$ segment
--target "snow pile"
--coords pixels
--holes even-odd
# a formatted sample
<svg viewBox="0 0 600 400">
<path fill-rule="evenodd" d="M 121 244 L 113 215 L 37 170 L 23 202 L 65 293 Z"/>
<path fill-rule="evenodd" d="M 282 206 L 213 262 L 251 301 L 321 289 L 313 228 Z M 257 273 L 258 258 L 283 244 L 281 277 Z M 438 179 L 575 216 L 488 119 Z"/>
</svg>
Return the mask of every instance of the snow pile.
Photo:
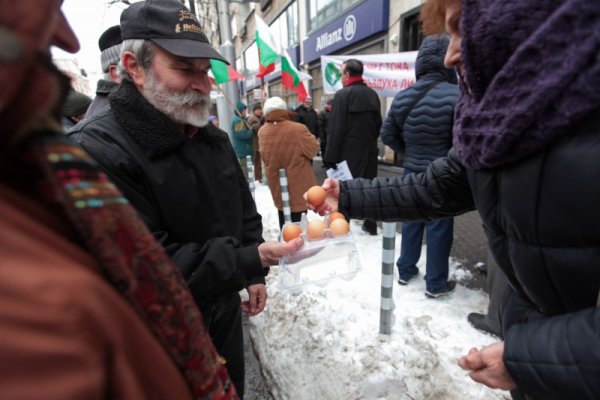
<svg viewBox="0 0 600 400">
<path fill-rule="evenodd" d="M 250 319 L 249 330 L 273 395 L 275 399 L 307 400 L 322 399 L 385 399 L 389 400 L 428 399 L 510 399 L 508 392 L 493 390 L 472 381 L 457 364 L 457 359 L 472 347 L 479 347 L 495 342 L 494 338 L 477 332 L 468 324 L 466 317 L 469 312 L 485 312 L 487 305 L 487 294 L 458 285 L 456 291 L 448 297 L 433 300 L 425 298 L 425 281 L 416 278 L 407 286 L 394 285 L 395 321 L 391 336 L 379 336 L 381 261 L 381 235 L 371 237 L 362 232 L 360 222 L 353 221 L 350 225 L 360 253 L 362 269 L 353 280 L 335 279 L 323 287 L 308 285 L 298 294 L 278 288 L 278 267 L 272 268 L 267 282 L 269 297 L 265 311 Z M 266 240 L 276 240 L 279 232 L 277 215 L 267 185 L 256 184 L 256 202 L 265 227 L 264 235 Z M 452 260 L 450 275 L 460 283 L 471 279 L 471 273 Z M 422 279 L 426 252 L 424 248 L 419 265 Z M 396 255 L 399 251 L 400 239 L 399 234 L 396 239 Z"/>
</svg>

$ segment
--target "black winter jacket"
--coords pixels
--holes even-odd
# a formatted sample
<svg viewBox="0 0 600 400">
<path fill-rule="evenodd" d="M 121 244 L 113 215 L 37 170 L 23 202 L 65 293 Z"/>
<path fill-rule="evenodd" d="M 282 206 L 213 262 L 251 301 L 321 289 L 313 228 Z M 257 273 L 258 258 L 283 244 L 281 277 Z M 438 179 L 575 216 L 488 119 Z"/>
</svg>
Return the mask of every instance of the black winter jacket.
<svg viewBox="0 0 600 400">
<path fill-rule="evenodd" d="M 467 170 L 460 163 L 451 149 L 447 158 L 435 160 L 424 173 L 399 177 L 341 182 L 339 209 L 349 218 L 371 218 L 381 220 L 417 221 L 460 214 L 476 206 L 481 216 L 493 255 L 517 292 L 505 311 L 503 318 L 505 342 L 504 363 L 521 391 L 535 399 L 600 399 L 600 309 L 596 308 L 600 285 L 600 118 L 598 111 L 573 128 L 571 135 L 522 160 L 489 170 Z"/>
<path fill-rule="evenodd" d="M 190 139 L 165 116 L 149 104 L 129 81 L 124 81 L 119 89 L 110 96 L 111 107 L 81 123 L 71 133 L 76 141 L 95 159 L 101 168 L 126 196 L 184 275 L 197 302 L 204 307 L 223 295 L 235 293 L 251 283 L 264 283 L 264 272 L 256 246 L 262 241 L 262 223 L 227 134 L 210 124 L 200 130 Z"/>
<path fill-rule="evenodd" d="M 346 160 L 353 177 L 374 178 L 377 174 L 377 157 L 378 153 L 377 142 L 382 122 L 379 96 L 363 82 L 356 82 L 338 91 L 335 95 L 332 106 L 329 125 L 326 152 L 323 159 L 325 163 L 332 164 Z"/>
<path fill-rule="evenodd" d="M 109 107 L 108 95 L 112 92 L 118 88 L 118 84 L 114 82 L 107 80 L 102 79 L 97 82 L 96 95 L 86 112 L 84 119 L 88 118 L 97 113 L 103 110 L 104 108 Z"/>
<path fill-rule="evenodd" d="M 429 163 L 437 158 L 445 156 L 452 145 L 452 131 L 454 108 L 458 95 L 457 79 L 455 71 L 445 68 L 443 64 L 448 42 L 448 38 L 444 36 L 427 36 L 419 50 L 416 62 L 416 83 L 411 87 L 396 94 L 386 118 L 381 129 L 381 140 L 395 151 L 403 154 L 403 167 L 411 171 L 418 172 L 424 171 Z"/>
<path fill-rule="evenodd" d="M 313 108 L 307 108 L 302 104 L 294 110 L 297 114 L 296 121 L 306 126 L 309 131 L 317 138 L 319 137 L 318 116 L 316 112 Z"/>
</svg>

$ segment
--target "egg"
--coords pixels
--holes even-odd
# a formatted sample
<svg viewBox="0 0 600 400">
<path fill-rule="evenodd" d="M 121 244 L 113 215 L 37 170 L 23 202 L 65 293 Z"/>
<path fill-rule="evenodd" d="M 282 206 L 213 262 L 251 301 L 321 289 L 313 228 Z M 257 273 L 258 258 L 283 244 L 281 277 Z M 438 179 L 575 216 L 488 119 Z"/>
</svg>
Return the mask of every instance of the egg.
<svg viewBox="0 0 600 400">
<path fill-rule="evenodd" d="M 333 236 L 340 236 L 347 235 L 349 231 L 349 225 L 347 221 L 345 219 L 341 218 L 337 218 L 330 223 L 330 230 Z"/>
<path fill-rule="evenodd" d="M 342 213 L 338 212 L 333 212 L 329 214 L 329 221 L 330 223 L 337 219 L 344 219 L 345 221 L 345 217 Z"/>
<path fill-rule="evenodd" d="M 326 225 L 324 221 L 320 220 L 314 220 L 310 222 L 309 221 L 307 228 L 307 234 L 311 240 L 318 240 L 322 238 L 324 234 L 326 227 Z"/>
<path fill-rule="evenodd" d="M 298 225 L 294 224 L 289 224 L 285 226 L 284 227 L 282 233 L 283 241 L 288 242 L 302 235 L 302 230 Z"/>
<path fill-rule="evenodd" d="M 322 187 L 318 186 L 312 186 L 307 192 L 307 200 L 312 206 L 316 207 L 323 203 L 325 199 L 326 195 L 326 192 Z"/>
</svg>

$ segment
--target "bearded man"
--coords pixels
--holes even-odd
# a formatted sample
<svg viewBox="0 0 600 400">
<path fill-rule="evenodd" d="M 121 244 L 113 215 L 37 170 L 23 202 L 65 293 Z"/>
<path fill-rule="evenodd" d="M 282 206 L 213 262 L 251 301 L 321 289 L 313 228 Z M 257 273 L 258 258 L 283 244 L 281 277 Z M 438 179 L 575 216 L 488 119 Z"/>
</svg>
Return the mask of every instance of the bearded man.
<svg viewBox="0 0 600 400">
<path fill-rule="evenodd" d="M 148 0 L 135 3 L 123 12 L 121 17 L 122 43 L 120 71 L 122 79 L 120 88 L 109 96 L 110 108 L 83 122 L 72 134 L 78 142 L 98 163 L 131 202 L 183 274 L 201 311 L 216 348 L 225 359 L 228 371 L 239 395 L 243 396 L 244 370 L 243 339 L 240 309 L 252 316 L 262 312 L 266 303 L 265 277 L 269 266 L 278 264 L 278 257 L 295 251 L 302 245 L 302 241 L 286 243 L 264 242 L 262 238 L 262 222 L 227 134 L 209 123 L 210 85 L 208 76 L 211 58 L 227 62 L 209 43 L 196 17 L 176 0 Z M 241 304 L 238 291 L 246 287 L 250 300 Z"/>
</svg>

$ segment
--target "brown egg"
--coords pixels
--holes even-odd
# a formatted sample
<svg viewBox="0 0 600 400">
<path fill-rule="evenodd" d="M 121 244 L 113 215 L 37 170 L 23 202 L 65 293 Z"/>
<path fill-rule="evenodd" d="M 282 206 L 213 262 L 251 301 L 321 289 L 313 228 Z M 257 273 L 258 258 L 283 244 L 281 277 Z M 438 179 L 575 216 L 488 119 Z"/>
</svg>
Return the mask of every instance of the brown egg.
<svg viewBox="0 0 600 400">
<path fill-rule="evenodd" d="M 347 235 L 349 231 L 349 225 L 348 223 L 345 219 L 339 218 L 337 219 L 336 219 L 330 223 L 330 230 L 333 236 L 340 236 Z"/>
<path fill-rule="evenodd" d="M 307 192 L 307 200 L 312 206 L 316 207 L 323 203 L 324 199 L 325 201 L 326 193 L 325 191 L 322 187 L 318 186 L 312 186 Z"/>
<path fill-rule="evenodd" d="M 340 218 L 345 220 L 345 216 L 342 213 L 338 212 L 333 212 L 329 214 L 329 223 L 330 223 L 337 219 L 341 219 Z"/>
<path fill-rule="evenodd" d="M 311 240 L 318 240 L 322 238 L 324 234 L 326 227 L 326 225 L 324 221 L 319 220 L 316 220 L 309 222 L 307 228 L 307 234 Z"/>
<path fill-rule="evenodd" d="M 284 227 L 282 233 L 283 241 L 288 242 L 302 235 L 302 230 L 298 225 L 294 224 L 289 224 L 285 226 Z"/>
</svg>

